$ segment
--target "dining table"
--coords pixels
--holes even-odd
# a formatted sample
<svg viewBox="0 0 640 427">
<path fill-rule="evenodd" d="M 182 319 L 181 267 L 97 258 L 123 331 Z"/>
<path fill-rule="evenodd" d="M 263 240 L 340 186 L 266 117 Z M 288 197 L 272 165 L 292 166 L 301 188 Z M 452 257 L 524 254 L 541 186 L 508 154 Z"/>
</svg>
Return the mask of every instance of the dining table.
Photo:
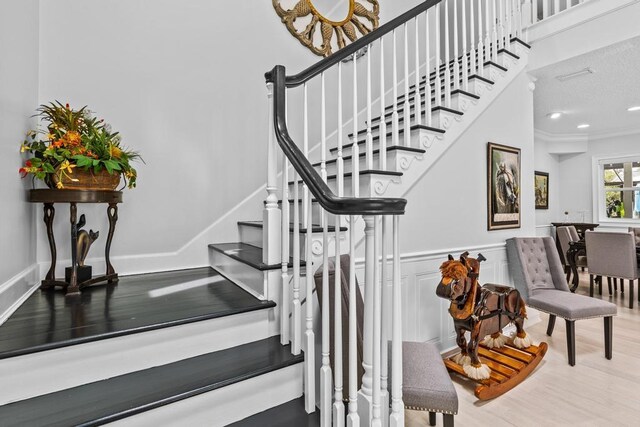
<svg viewBox="0 0 640 427">
<path fill-rule="evenodd" d="M 569 265 L 571 270 L 572 276 L 572 283 L 570 287 L 570 292 L 575 292 L 578 287 L 579 283 L 578 269 L 577 262 L 579 256 L 587 256 L 586 244 L 584 239 L 582 239 L 577 241 L 569 242 L 569 248 L 566 254 Z M 637 254 L 639 265 L 640 263 L 640 245 L 636 245 L 636 256 Z"/>
</svg>

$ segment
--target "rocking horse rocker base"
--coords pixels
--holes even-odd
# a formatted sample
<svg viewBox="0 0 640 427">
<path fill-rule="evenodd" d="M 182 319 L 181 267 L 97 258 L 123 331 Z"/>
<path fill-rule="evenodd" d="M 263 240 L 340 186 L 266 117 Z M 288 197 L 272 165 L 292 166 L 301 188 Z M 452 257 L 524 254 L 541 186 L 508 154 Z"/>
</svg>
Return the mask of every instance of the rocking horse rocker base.
<svg viewBox="0 0 640 427">
<path fill-rule="evenodd" d="M 480 400 L 489 400 L 499 396 L 512 389 L 526 379 L 535 369 L 546 353 L 548 345 L 543 341 L 538 346 L 533 345 L 523 349 L 519 349 L 507 343 L 502 348 L 489 348 L 483 344 L 479 344 L 478 351 L 482 364 L 487 365 L 491 370 L 490 378 L 485 380 L 477 380 L 469 378 L 462 365 L 458 364 L 455 360 L 460 353 L 444 360 L 445 365 L 449 371 L 470 379 L 478 384 L 475 389 L 475 396 Z"/>
</svg>

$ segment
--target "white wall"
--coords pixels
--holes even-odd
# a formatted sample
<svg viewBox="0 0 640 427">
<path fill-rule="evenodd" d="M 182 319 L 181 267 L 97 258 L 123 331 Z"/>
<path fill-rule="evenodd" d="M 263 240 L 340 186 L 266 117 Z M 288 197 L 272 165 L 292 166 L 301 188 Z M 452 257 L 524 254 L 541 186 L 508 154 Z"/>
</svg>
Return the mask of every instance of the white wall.
<svg viewBox="0 0 640 427">
<path fill-rule="evenodd" d="M 580 219 L 575 216 L 578 211 L 586 210 L 585 221 L 597 221 L 597 213 L 593 213 L 592 165 L 593 156 L 614 156 L 640 153 L 640 133 L 638 134 L 614 136 L 601 139 L 591 139 L 588 143 L 588 150 L 584 153 L 559 156 L 560 184 L 560 211 L 570 211 L 570 220 L 574 221 Z"/>
<path fill-rule="evenodd" d="M 408 203 L 402 223 L 401 248 L 403 253 L 436 250 L 455 247 L 476 246 L 503 242 L 511 236 L 533 236 L 535 229 L 533 186 L 534 156 L 533 141 L 533 93 L 528 89 L 529 81 L 526 73 L 521 73 L 490 107 L 466 131 L 406 196 Z M 492 142 L 521 148 L 521 228 L 487 232 L 487 142 Z"/>
<path fill-rule="evenodd" d="M 223 2 L 206 0 L 58 0 L 41 2 L 41 14 L 48 17 L 41 22 L 41 80 L 40 103 L 56 99 L 78 106 L 89 105 L 123 134 L 125 144 L 141 152 L 147 164 L 139 167 L 139 188 L 125 193 L 112 250 L 116 268 L 124 273 L 205 265 L 207 261 L 206 243 L 237 240 L 236 220 L 260 219 L 264 193 L 225 218 L 226 213 L 264 185 L 266 170 L 267 105 L 264 72 L 282 63 L 292 75 L 319 60 L 290 35 L 275 13 L 270 1 Z M 107 225 L 103 208 L 84 207 L 80 210 L 87 214 L 88 226 L 106 235 Z M 386 22 L 419 2 L 414 0 L 400 3 L 388 2 L 382 5 L 381 22 Z M 38 260 L 48 260 L 48 252 L 44 235 L 39 233 Z M 68 222 L 60 220 L 55 231 L 60 236 L 68 234 Z M 97 258 L 105 241 L 101 237 L 89 257 Z"/>
<path fill-rule="evenodd" d="M 26 291 L 31 280 L 30 274 L 35 262 L 35 229 L 36 207 L 26 202 L 26 190 L 29 186 L 29 180 L 21 181 L 17 172 L 23 160 L 19 152 L 19 146 L 32 124 L 30 117 L 37 106 L 38 76 L 38 0 L 1 0 L 0 5 L 0 193 L 2 199 L 0 217 L 0 323 L 2 314 L 15 300 L 16 296 Z"/>
<path fill-rule="evenodd" d="M 537 209 L 535 212 L 537 235 L 550 235 L 551 222 L 561 221 L 564 217 L 561 210 L 560 189 L 562 185 L 562 181 L 560 173 L 559 160 L 557 155 L 549 154 L 548 142 L 540 139 L 536 139 L 534 149 L 534 170 L 549 173 L 549 186 L 548 190 L 549 196 L 549 209 Z"/>
</svg>

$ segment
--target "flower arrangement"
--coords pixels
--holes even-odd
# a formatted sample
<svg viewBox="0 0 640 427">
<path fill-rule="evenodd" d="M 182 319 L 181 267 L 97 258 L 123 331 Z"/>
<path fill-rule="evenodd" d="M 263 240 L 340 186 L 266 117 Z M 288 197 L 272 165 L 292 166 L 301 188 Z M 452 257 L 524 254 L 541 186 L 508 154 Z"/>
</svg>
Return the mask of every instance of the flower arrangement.
<svg viewBox="0 0 640 427">
<path fill-rule="evenodd" d="M 111 175 L 123 175 L 130 189 L 136 187 L 137 171 L 129 164 L 135 160 L 143 161 L 138 152 L 125 149 L 121 144 L 121 138 L 118 132 L 113 132 L 110 126 L 102 119 L 98 119 L 85 107 L 76 110 L 57 101 L 39 107 L 36 115 L 44 123 L 45 129 L 32 130 L 27 133 L 27 137 L 21 146 L 21 153 L 27 152 L 32 155 L 19 170 L 23 178 L 29 175 L 59 189 L 64 189 L 64 181 L 78 182 L 77 178 L 74 174 L 74 169 L 79 168 L 94 174 L 106 172 Z"/>
</svg>

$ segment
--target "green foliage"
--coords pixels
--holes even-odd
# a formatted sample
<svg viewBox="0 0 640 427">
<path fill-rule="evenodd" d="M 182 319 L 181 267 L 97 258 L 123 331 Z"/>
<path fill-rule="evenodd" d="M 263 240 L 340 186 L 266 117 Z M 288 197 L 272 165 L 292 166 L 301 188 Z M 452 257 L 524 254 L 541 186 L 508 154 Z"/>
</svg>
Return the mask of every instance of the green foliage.
<svg viewBox="0 0 640 427">
<path fill-rule="evenodd" d="M 109 174 L 122 174 L 128 182 L 129 189 L 136 187 L 137 171 L 131 165 L 132 161 L 143 160 L 137 152 L 124 148 L 121 144 L 121 138 L 118 132 L 113 132 L 108 124 L 105 124 L 103 119 L 97 119 L 85 106 L 77 110 L 56 101 L 39 107 L 36 114 L 44 125 L 45 129 L 32 130 L 27 133 L 27 138 L 21 146 L 21 152 L 28 152 L 33 156 L 25 161 L 24 165 L 19 171 L 23 177 L 31 175 L 50 184 L 52 174 L 72 176 L 74 166 L 97 173 L 106 169 Z"/>
</svg>

